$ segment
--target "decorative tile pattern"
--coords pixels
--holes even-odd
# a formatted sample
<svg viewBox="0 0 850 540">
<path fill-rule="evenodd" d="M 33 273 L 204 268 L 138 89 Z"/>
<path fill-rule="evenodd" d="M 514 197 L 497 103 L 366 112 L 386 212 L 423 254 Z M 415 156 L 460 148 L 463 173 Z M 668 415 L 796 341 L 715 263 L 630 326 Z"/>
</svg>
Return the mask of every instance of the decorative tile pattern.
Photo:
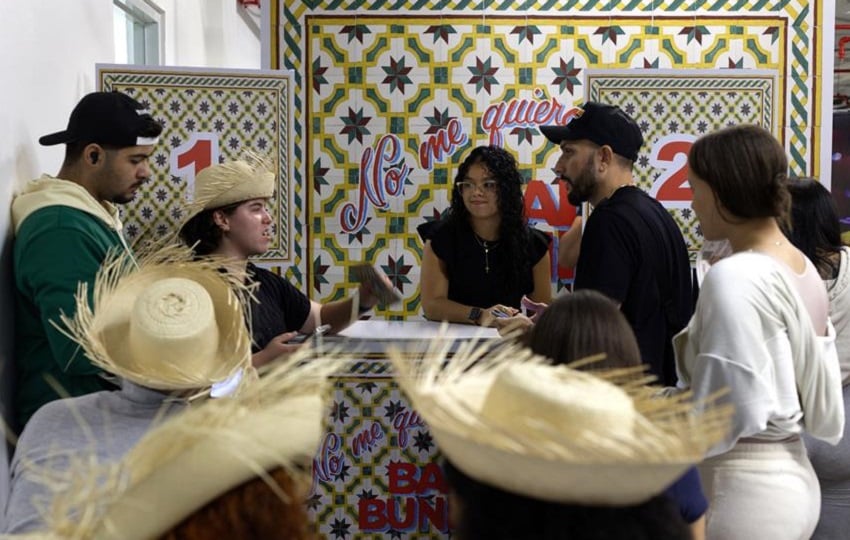
<svg viewBox="0 0 850 540">
<path fill-rule="evenodd" d="M 639 186 L 650 193 L 668 208 L 681 229 L 693 261 L 703 241 L 697 217 L 690 208 L 691 191 L 681 185 L 687 180 L 686 171 L 687 151 L 693 138 L 724 127 L 739 124 L 757 124 L 773 132 L 781 142 L 785 134 L 776 129 L 774 103 L 778 103 L 775 72 L 751 70 L 744 74 L 721 70 L 691 72 L 683 70 L 661 72 L 650 70 L 636 73 L 628 70 L 587 70 L 588 95 L 591 100 L 617 104 L 635 119 L 643 132 L 645 143 L 635 164 L 635 175 Z"/>
<path fill-rule="evenodd" d="M 439 457 L 433 437 L 390 376 L 391 366 L 386 360 L 365 360 L 354 364 L 336 376 L 331 399 L 331 407 L 325 420 L 326 433 L 321 449 L 314 462 L 313 487 L 307 501 L 308 511 L 316 523 L 321 537 L 331 539 L 360 538 L 436 538 L 448 536 L 448 501 L 446 487 L 437 462 Z"/>
<path fill-rule="evenodd" d="M 270 250 L 258 259 L 270 266 L 299 265 L 301 256 L 300 249 L 292 243 L 300 228 L 298 200 L 292 201 L 292 151 L 290 139 L 293 85 L 291 73 L 282 72 L 273 73 L 216 70 L 136 69 L 126 66 L 98 66 L 99 87 L 104 90 L 117 90 L 127 93 L 144 104 L 165 127 L 151 160 L 152 180 L 141 189 L 133 202 L 122 208 L 127 238 L 132 242 L 165 236 L 175 231 L 183 219 L 183 209 L 194 175 L 212 162 L 239 159 L 246 150 L 273 157 L 278 180 L 274 201 L 269 207 L 274 221 Z M 291 275 L 298 284 L 301 271 Z"/>
<path fill-rule="evenodd" d="M 448 205 L 450 187 L 459 162 L 473 145 L 499 143 L 515 154 L 529 183 L 527 209 L 539 228 L 557 233 L 567 230 L 575 214 L 550 172 L 559 152 L 540 135 L 536 125 L 566 121 L 572 107 L 592 97 L 631 107 L 654 146 L 672 134 L 698 135 L 731 122 L 754 122 L 766 126 L 786 144 L 794 174 L 819 174 L 822 50 L 823 1 L 814 0 L 539 0 L 486 3 L 464 0 L 309 2 L 286 0 L 272 3 L 272 65 L 294 69 L 297 88 L 294 125 L 296 195 L 303 196 L 310 236 L 304 239 L 311 297 L 326 300 L 343 297 L 352 286 L 347 269 L 355 262 L 369 259 L 385 269 L 404 294 L 404 302 L 378 314 L 390 318 L 419 318 L 418 280 L 422 249 L 415 225 L 436 218 Z M 357 489 L 379 489 L 389 473 L 371 469 L 333 489 L 329 486 L 315 512 L 322 533 L 330 538 L 369 538 L 358 530 Z M 676 179 L 663 176 L 678 171 L 670 162 L 678 155 L 654 154 L 648 146 L 636 168 L 640 184 L 666 201 L 693 250 L 701 236 Z M 352 415 L 339 429 L 348 435 L 349 425 L 373 423 L 376 414 L 355 404 L 356 391 L 340 383 L 337 396 Z M 444 535 L 433 528 L 428 534 L 398 533 L 403 538 L 438 538 Z M 373 451 L 383 459 L 397 450 L 390 445 Z M 632 80 L 618 80 L 612 70 L 628 70 Z M 423 464 L 416 456 L 404 455 L 409 464 Z M 559 275 L 558 288 L 570 275 Z M 696 77 L 684 70 L 703 70 Z"/>
<path fill-rule="evenodd" d="M 502 144 L 516 154 L 527 179 L 549 183 L 558 150 L 539 135 L 536 124 L 563 121 L 571 108 L 591 95 L 589 79 L 595 66 L 610 66 L 638 76 L 620 78 L 621 92 L 604 94 L 614 102 L 629 95 L 635 116 L 645 115 L 654 136 L 666 131 L 698 135 L 733 122 L 755 121 L 771 128 L 788 147 L 796 168 L 805 167 L 808 156 L 794 150 L 803 132 L 783 129 L 782 120 L 798 102 L 787 96 L 789 31 L 782 16 L 762 16 L 743 25 L 740 18 L 718 15 L 695 22 L 694 17 L 659 16 L 649 21 L 637 16 L 611 18 L 583 15 L 568 20 L 542 15 L 523 17 L 494 14 L 483 19 L 464 15 L 420 16 L 400 19 L 384 15 L 359 15 L 354 25 L 348 16 L 306 14 L 303 47 L 311 61 L 304 65 L 307 149 L 305 155 L 314 180 L 307 196 L 311 237 L 308 246 L 311 268 L 322 273 L 312 277 L 313 294 L 321 299 L 341 298 L 354 284 L 347 280 L 347 267 L 365 258 L 389 269 L 403 267 L 410 282 L 399 281 L 406 301 L 379 314 L 393 318 L 418 317 L 418 272 L 422 244 L 415 231 L 416 225 L 433 218 L 448 206 L 449 188 L 458 163 L 474 144 Z M 693 215 L 685 207 L 673 210 L 693 248 L 698 238 Z M 637 171 L 645 187 L 665 172 L 663 166 L 649 162 L 646 156 Z M 552 212 L 533 220 L 539 228 L 559 233 L 569 227 Z M 560 213 L 570 212 L 555 189 L 549 204 Z M 683 66 L 713 72 L 708 78 L 689 77 Z M 752 86 L 752 77 L 772 78 L 768 88 Z M 684 96 L 691 96 L 691 105 L 674 103 Z M 649 106 L 663 108 L 663 115 L 646 110 Z M 667 96 L 656 103 L 655 91 Z"/>
</svg>

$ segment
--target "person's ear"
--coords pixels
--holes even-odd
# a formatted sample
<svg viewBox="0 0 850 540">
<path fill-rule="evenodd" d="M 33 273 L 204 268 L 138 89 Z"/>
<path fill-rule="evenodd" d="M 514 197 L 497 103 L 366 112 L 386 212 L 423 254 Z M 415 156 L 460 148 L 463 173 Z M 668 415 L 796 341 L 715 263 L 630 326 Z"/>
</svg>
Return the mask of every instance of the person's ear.
<svg viewBox="0 0 850 540">
<path fill-rule="evenodd" d="M 88 164 L 93 166 L 103 161 L 104 156 L 104 149 L 97 144 L 92 143 L 86 146 L 83 151 L 83 158 Z"/>
<path fill-rule="evenodd" d="M 223 211 L 219 210 L 215 210 L 212 214 L 213 220 L 216 225 L 224 232 L 229 232 L 230 228 L 228 221 L 227 216 Z"/>
<path fill-rule="evenodd" d="M 615 155 L 611 147 L 607 145 L 602 145 L 598 150 L 598 159 L 599 157 L 598 165 L 599 171 L 603 172 L 607 169 L 612 165 L 615 158 Z"/>
</svg>

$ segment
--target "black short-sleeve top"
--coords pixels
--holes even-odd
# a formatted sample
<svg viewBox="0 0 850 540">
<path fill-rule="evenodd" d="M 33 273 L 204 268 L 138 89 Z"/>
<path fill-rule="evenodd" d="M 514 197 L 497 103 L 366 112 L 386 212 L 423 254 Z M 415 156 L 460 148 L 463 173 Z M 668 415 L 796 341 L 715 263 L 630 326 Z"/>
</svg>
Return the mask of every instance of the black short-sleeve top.
<svg viewBox="0 0 850 540">
<path fill-rule="evenodd" d="M 520 280 L 510 280 L 507 276 L 507 264 L 511 257 L 499 242 L 488 242 L 486 253 L 483 243 L 477 238 L 467 221 L 444 220 L 419 225 L 418 230 L 424 240 L 430 240 L 433 252 L 445 265 L 449 284 L 448 299 L 462 304 L 486 308 L 499 303 L 519 309 L 522 296 L 531 293 L 534 288 L 532 269 L 548 251 L 551 239 L 544 233 L 529 226 L 529 241 L 522 247 L 523 253 L 512 255 L 523 257 L 528 262 Z"/>
<path fill-rule="evenodd" d="M 260 284 L 254 294 L 256 301 L 251 301 L 252 342 L 252 353 L 262 350 L 274 337 L 286 332 L 299 330 L 306 322 L 311 307 L 310 300 L 300 291 L 285 279 L 271 271 L 258 267 L 251 263 L 247 263 L 248 280 Z"/>
</svg>

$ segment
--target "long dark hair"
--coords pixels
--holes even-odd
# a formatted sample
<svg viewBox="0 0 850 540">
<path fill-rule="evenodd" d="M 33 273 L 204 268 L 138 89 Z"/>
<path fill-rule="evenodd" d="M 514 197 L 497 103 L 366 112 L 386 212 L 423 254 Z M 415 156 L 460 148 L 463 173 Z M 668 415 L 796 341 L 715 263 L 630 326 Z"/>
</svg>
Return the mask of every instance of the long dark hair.
<svg viewBox="0 0 850 540">
<path fill-rule="evenodd" d="M 500 216 L 499 241 L 504 251 L 505 259 L 509 263 L 506 278 L 516 283 L 528 271 L 530 264 L 526 255 L 530 237 L 527 227 L 527 219 L 524 212 L 524 199 L 521 187 L 524 181 L 514 157 L 500 146 L 479 146 L 472 150 L 459 167 L 454 183 L 448 220 L 468 223 L 469 213 L 457 188 L 457 183 L 465 180 L 471 165 L 478 164 L 484 165 L 498 184 L 498 208 Z"/>
<path fill-rule="evenodd" d="M 643 503 L 630 506 L 599 506 L 550 502 L 514 494 L 480 482 L 466 475 L 446 460 L 443 469 L 446 479 L 457 496 L 461 507 L 460 518 L 452 535 L 462 540 L 592 540 L 607 539 L 630 540 L 686 540 L 691 538 L 690 530 L 673 503 L 665 495 L 658 495 Z"/>
<path fill-rule="evenodd" d="M 839 263 L 837 255 L 841 250 L 842 246 L 840 226 L 836 204 L 830 192 L 819 182 L 812 178 L 793 178 L 788 179 L 788 190 L 791 195 L 791 222 L 784 232 L 791 242 L 812 261 L 823 279 L 833 279 L 837 274 Z"/>
</svg>

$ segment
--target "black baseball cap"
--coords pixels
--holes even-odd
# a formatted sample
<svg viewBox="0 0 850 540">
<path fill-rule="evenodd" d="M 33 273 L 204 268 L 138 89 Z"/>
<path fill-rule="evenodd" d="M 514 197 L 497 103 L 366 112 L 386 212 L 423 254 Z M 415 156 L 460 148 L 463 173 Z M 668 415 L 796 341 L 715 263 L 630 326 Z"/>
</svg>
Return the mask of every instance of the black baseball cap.
<svg viewBox="0 0 850 540">
<path fill-rule="evenodd" d="M 154 120 L 142 104 L 124 93 L 114 91 L 110 92 L 92 92 L 83 97 L 72 111 L 66 130 L 42 136 L 39 140 L 40 144 L 46 146 L 78 142 L 102 144 L 122 148 L 131 146 L 156 144 L 159 131 L 151 129 L 151 124 Z"/>
<path fill-rule="evenodd" d="M 595 102 L 586 102 L 582 107 L 583 111 L 581 115 L 574 118 L 566 125 L 558 125 L 538 126 L 542 133 L 550 141 L 558 145 L 563 141 L 581 140 L 586 139 L 600 146 L 607 145 L 611 147 L 614 152 L 632 161 L 636 160 L 644 139 L 636 122 L 619 107 Z"/>
</svg>

